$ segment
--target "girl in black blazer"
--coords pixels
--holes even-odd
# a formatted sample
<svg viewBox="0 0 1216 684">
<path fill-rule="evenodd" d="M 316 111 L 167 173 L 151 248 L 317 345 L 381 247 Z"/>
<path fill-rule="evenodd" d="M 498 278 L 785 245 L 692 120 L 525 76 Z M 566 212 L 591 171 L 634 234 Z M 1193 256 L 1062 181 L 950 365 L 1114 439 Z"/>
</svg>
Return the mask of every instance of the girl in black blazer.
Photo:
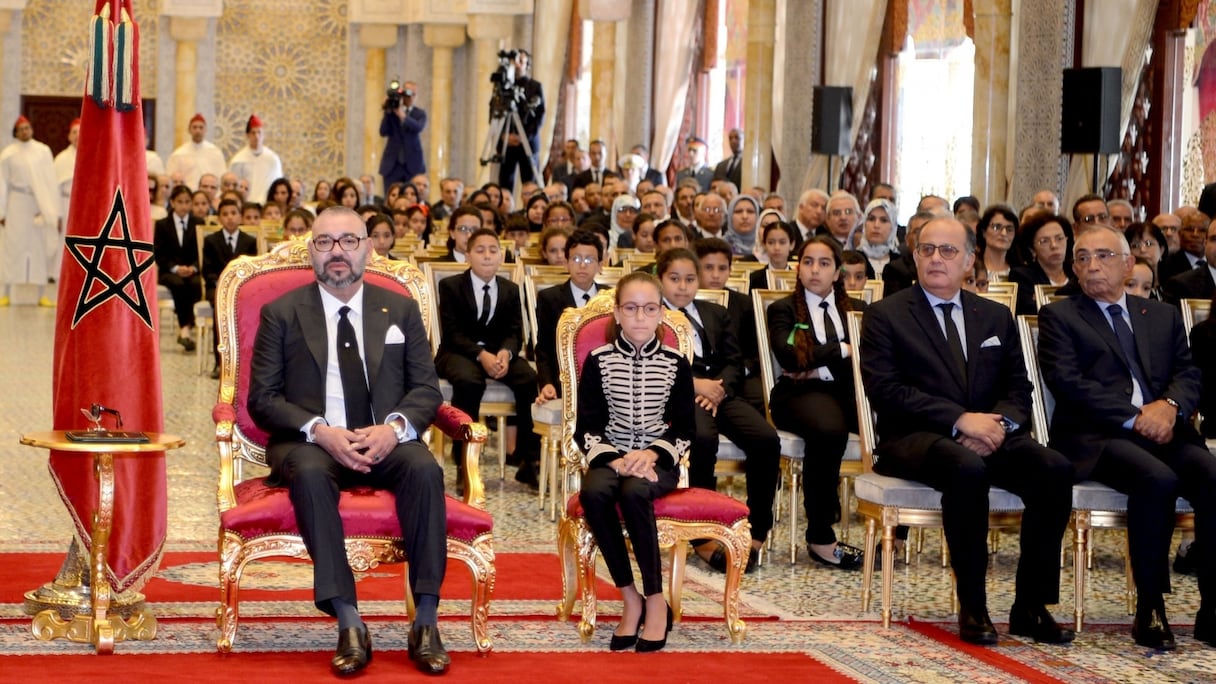
<svg viewBox="0 0 1216 684">
<path fill-rule="evenodd" d="M 842 278 L 843 255 L 839 243 L 828 236 L 816 236 L 803 243 L 798 252 L 798 278 L 793 294 L 772 304 L 766 312 L 772 350 L 783 371 L 771 393 L 770 409 L 775 426 L 797 434 L 804 440 L 804 505 L 808 522 L 806 537 L 809 557 L 823 564 L 844 570 L 860 566 L 862 551 L 837 541 L 832 525 L 841 512 L 837 492 L 841 462 L 850 433 L 858 429 L 850 356 L 852 352 L 846 326 L 847 312 L 864 310 L 865 302 L 847 297 Z"/>
</svg>

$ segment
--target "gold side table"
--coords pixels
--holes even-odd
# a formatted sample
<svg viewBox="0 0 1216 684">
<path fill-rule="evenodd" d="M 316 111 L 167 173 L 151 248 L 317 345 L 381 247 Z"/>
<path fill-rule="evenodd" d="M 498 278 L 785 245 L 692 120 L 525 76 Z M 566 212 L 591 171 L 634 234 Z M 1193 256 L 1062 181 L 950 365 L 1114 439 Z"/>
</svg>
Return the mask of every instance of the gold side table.
<svg viewBox="0 0 1216 684">
<path fill-rule="evenodd" d="M 98 654 L 113 654 L 115 642 L 127 640 L 149 640 L 155 638 L 157 626 L 156 619 L 146 607 L 140 607 L 127 619 L 111 613 L 112 589 L 105 573 L 106 553 L 113 522 L 114 484 L 113 458 L 115 454 L 161 452 L 182 447 L 185 443 L 179 436 L 156 433 L 146 433 L 150 441 L 142 443 L 116 443 L 78 442 L 67 439 L 65 431 L 46 431 L 24 434 L 20 439 L 21 444 L 40 448 L 93 456 L 98 492 L 98 506 L 92 522 L 92 546 L 88 569 L 91 586 L 91 609 L 88 614 L 76 614 L 69 620 L 62 619 L 58 611 L 53 609 L 42 610 L 34 616 L 31 625 L 32 635 L 41 640 L 64 638 L 73 641 L 93 644 Z"/>
</svg>

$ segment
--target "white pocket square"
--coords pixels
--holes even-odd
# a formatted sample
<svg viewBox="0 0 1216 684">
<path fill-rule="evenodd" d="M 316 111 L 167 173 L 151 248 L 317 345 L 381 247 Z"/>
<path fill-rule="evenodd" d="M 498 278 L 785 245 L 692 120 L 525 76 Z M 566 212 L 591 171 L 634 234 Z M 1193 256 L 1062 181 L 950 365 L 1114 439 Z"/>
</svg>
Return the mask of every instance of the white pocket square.
<svg viewBox="0 0 1216 684">
<path fill-rule="evenodd" d="M 1001 341 L 997 336 L 993 336 L 988 338 L 981 343 L 980 348 L 996 347 L 1001 346 Z"/>
<path fill-rule="evenodd" d="M 385 339 L 385 344 L 405 344 L 405 338 L 403 332 L 394 323 L 387 331 Z"/>
</svg>

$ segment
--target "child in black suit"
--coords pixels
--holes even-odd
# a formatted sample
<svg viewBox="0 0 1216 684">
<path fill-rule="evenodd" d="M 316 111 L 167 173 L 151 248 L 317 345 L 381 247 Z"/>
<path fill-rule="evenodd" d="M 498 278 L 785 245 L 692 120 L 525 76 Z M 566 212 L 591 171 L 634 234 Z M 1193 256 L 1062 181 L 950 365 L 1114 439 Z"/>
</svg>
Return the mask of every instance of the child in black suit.
<svg viewBox="0 0 1216 684">
<path fill-rule="evenodd" d="M 214 312 L 216 304 L 216 288 L 219 277 L 229 262 L 238 256 L 257 256 L 257 241 L 255 237 L 240 230 L 242 215 L 241 205 L 235 199 L 224 199 L 219 203 L 218 212 L 222 230 L 210 234 L 204 239 L 202 272 L 206 286 L 206 296 Z M 219 372 L 218 335 L 213 335 L 213 350 L 215 358 L 215 367 L 210 376 L 218 380 Z"/>
</svg>

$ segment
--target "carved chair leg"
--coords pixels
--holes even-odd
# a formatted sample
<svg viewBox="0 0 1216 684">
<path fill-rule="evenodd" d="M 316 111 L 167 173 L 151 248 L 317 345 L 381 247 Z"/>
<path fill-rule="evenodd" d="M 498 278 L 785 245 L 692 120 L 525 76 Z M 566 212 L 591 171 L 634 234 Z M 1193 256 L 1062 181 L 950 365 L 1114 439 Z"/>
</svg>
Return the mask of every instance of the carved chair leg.
<svg viewBox="0 0 1216 684">
<path fill-rule="evenodd" d="M 672 557 L 670 571 L 669 596 L 669 602 L 673 612 L 673 621 L 678 624 L 682 618 L 682 589 L 687 561 L 688 547 L 688 541 L 680 540 L 675 543 L 672 548 Z"/>
<path fill-rule="evenodd" d="M 219 572 L 220 604 L 217 609 L 217 625 L 219 633 L 217 640 L 217 651 L 224 653 L 230 652 L 234 643 L 239 620 L 239 597 L 240 581 L 247 561 L 239 551 L 227 558 L 221 553 L 221 562 Z"/>
<path fill-rule="evenodd" d="M 1086 560 L 1088 553 L 1089 529 L 1078 516 L 1074 525 L 1074 551 L 1073 555 L 1074 575 L 1074 614 L 1075 630 L 1079 632 L 1084 628 L 1085 605 L 1085 592 L 1087 568 Z"/>
<path fill-rule="evenodd" d="M 872 596 L 871 585 L 874 566 L 874 554 L 876 543 L 876 537 L 877 521 L 873 518 L 866 518 L 862 579 L 862 613 L 869 611 Z"/>
<path fill-rule="evenodd" d="M 895 526 L 883 524 L 882 553 L 883 561 L 881 571 L 882 588 L 881 593 L 881 613 L 883 628 L 889 628 L 891 622 L 894 569 L 894 544 Z"/>
<path fill-rule="evenodd" d="M 568 518 L 562 520 L 559 525 L 557 537 L 559 567 L 562 581 L 562 598 L 557 607 L 557 615 L 560 621 L 568 620 L 573 611 L 578 588 L 578 564 L 576 556 L 577 534 L 578 521 Z"/>
</svg>

